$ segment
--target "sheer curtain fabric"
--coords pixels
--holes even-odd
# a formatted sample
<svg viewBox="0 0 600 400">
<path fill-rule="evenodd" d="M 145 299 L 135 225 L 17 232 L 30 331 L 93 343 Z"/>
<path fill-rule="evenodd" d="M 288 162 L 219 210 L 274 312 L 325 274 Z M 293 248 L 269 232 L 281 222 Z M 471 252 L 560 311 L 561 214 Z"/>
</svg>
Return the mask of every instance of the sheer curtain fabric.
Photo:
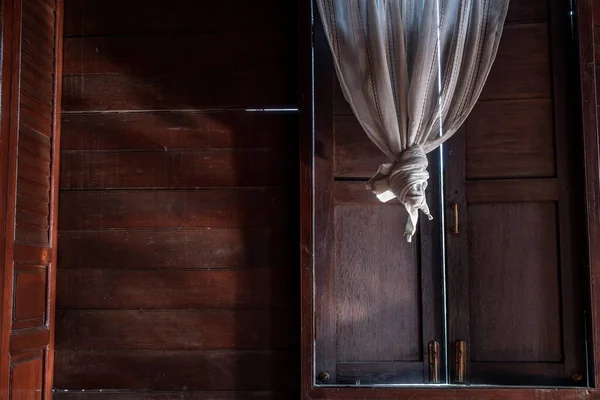
<svg viewBox="0 0 600 400">
<path fill-rule="evenodd" d="M 409 242 L 416 231 L 419 209 L 431 219 L 425 195 L 429 174 L 426 154 L 435 149 L 454 134 L 465 120 L 479 97 L 496 55 L 508 6 L 509 0 L 316 0 L 334 59 L 336 72 L 344 95 L 367 135 L 389 159 L 389 163 L 382 164 L 366 186 L 383 202 L 396 198 L 406 207 L 409 217 L 406 229 L 406 235 Z"/>
</svg>

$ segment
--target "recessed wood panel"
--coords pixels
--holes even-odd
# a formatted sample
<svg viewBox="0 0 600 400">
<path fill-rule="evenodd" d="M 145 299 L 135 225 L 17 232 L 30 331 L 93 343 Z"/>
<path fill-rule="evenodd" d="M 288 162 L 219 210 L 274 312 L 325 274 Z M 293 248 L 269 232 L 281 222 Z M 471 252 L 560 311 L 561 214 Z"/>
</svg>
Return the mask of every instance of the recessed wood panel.
<svg viewBox="0 0 600 400">
<path fill-rule="evenodd" d="M 242 311 L 222 310 L 139 311 L 135 310 L 91 311 L 58 310 L 56 330 L 56 348 L 60 350 L 76 349 L 81 350 L 128 350 L 132 349 L 165 350 L 245 349 L 250 350 L 275 349 L 293 349 L 298 343 L 297 315 L 289 310 L 246 310 Z"/>
<path fill-rule="evenodd" d="M 47 276 L 48 272 L 47 267 L 41 266 L 24 266 L 16 265 L 15 269 L 13 303 L 13 323 L 12 328 L 17 329 L 26 328 L 44 325 L 46 320 Z"/>
<path fill-rule="evenodd" d="M 285 73 L 287 68 L 294 68 L 292 46 L 286 42 L 286 36 L 272 33 L 237 32 L 228 33 L 181 36 L 166 35 L 156 36 L 121 36 L 74 38 L 66 38 L 64 44 L 64 74 L 130 73 L 161 73 L 173 71 L 173 65 L 177 64 L 177 70 L 181 72 L 204 74 L 210 71 L 270 71 L 276 73 Z"/>
<path fill-rule="evenodd" d="M 296 302 L 294 269 L 281 270 L 217 271 L 144 270 L 138 271 L 94 270 L 59 270 L 57 276 L 57 308 L 64 309 L 224 309 L 278 308 L 287 309 Z"/>
<path fill-rule="evenodd" d="M 56 377 L 54 386 L 58 389 L 99 389 L 106 388 L 135 390 L 144 389 L 160 391 L 165 390 L 203 390 L 207 391 L 240 390 L 290 390 L 295 388 L 295 382 L 289 378 L 290 374 L 294 374 L 297 367 L 295 354 L 289 351 L 202 351 L 198 352 L 152 351 L 57 351 L 55 358 Z"/>
<path fill-rule="evenodd" d="M 160 33 L 185 34 L 232 32 L 279 32 L 297 28 L 290 28 L 290 18 L 294 18 L 296 8 L 294 2 L 283 2 L 279 0 L 225 0 L 221 1 L 173 0 L 167 3 L 161 0 L 135 0 L 124 2 L 120 0 L 106 0 L 99 3 L 94 0 L 70 0 L 65 3 L 65 36 L 94 36 L 126 34 L 156 34 Z"/>
<path fill-rule="evenodd" d="M 254 73 L 217 72 L 208 74 L 177 73 L 157 75 L 104 74 L 92 75 L 67 75 L 63 77 L 63 111 L 118 110 L 145 110 L 184 109 L 191 110 L 264 108 L 279 107 L 292 107 L 296 102 L 296 91 L 295 84 L 289 80 L 290 76 L 258 72 Z"/>
<path fill-rule="evenodd" d="M 420 297 L 417 246 L 407 243 L 403 236 L 406 219 L 404 207 L 393 207 L 356 204 L 338 204 L 335 208 L 335 236 L 337 327 L 337 360 L 341 362 L 406 361 L 418 361 L 421 357 L 420 322 Z"/>
<path fill-rule="evenodd" d="M 557 215 L 555 202 L 538 203 L 486 204 L 469 205 L 468 216 L 471 310 L 471 349 L 473 361 L 520 362 L 560 362 L 562 357 L 561 317 L 557 239 Z"/>
<path fill-rule="evenodd" d="M 170 112 L 149 112 L 141 113 L 64 114 L 62 118 L 61 150 L 88 150 L 92 151 L 111 150 L 163 150 L 242 149 L 276 148 L 281 150 L 294 130 L 297 122 L 296 117 L 293 113 L 225 112 L 195 113 Z"/>
<path fill-rule="evenodd" d="M 60 196 L 59 211 L 61 218 L 61 229 L 70 230 L 120 228 L 168 228 L 173 229 L 196 228 L 282 227 L 287 225 L 287 198 L 286 191 L 282 189 L 206 189 L 174 191 L 163 190 L 133 191 L 63 191 Z"/>
<path fill-rule="evenodd" d="M 334 173 L 336 177 L 354 177 L 369 178 L 375 174 L 380 164 L 390 161 L 387 158 L 367 136 L 357 119 L 353 116 L 336 116 L 334 119 L 334 132 L 335 148 L 334 152 L 335 160 L 335 169 Z"/>
<path fill-rule="evenodd" d="M 58 267 L 62 269 L 143 269 L 154 268 L 199 269 L 258 268 L 285 268 L 294 260 L 293 249 L 290 238 L 290 233 L 284 230 L 256 229 L 204 229 L 200 230 L 171 230 L 167 231 L 147 230 L 124 230 L 60 231 L 59 236 Z"/>
<path fill-rule="evenodd" d="M 475 107 L 466 122 L 465 128 L 466 134 L 466 157 L 467 179 L 496 178 L 519 178 L 550 177 L 555 176 L 555 151 L 554 146 L 553 109 L 552 100 L 524 100 L 522 101 L 507 101 L 479 102 Z"/>
<path fill-rule="evenodd" d="M 10 364 L 10 400 L 42 400 L 44 365 L 44 351 L 27 353 L 11 357 Z"/>
<path fill-rule="evenodd" d="M 497 55 L 479 100 L 550 98 L 552 94 L 551 63 L 549 40 L 549 28 L 547 23 L 535 23 L 533 24 L 521 24 L 505 26 L 499 46 Z"/>
<path fill-rule="evenodd" d="M 286 154 L 280 151 L 248 150 L 244 151 L 169 151 L 125 152 L 63 152 L 61 156 L 61 175 L 60 184 L 62 189 L 95 189 L 164 188 L 229 187 L 258 186 L 270 186 L 285 185 L 290 174 L 286 161 Z"/>
</svg>

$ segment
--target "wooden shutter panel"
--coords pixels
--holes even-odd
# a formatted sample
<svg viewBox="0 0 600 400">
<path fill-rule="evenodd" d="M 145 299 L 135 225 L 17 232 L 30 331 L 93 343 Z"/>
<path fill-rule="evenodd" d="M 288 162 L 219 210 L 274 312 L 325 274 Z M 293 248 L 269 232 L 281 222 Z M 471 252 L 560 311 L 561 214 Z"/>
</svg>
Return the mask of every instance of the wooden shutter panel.
<svg viewBox="0 0 600 400">
<path fill-rule="evenodd" d="M 576 152 L 578 133 L 575 105 L 577 83 L 568 81 L 577 74 L 567 65 L 578 57 L 568 51 L 577 45 L 571 38 L 568 16 L 568 2 L 551 0 L 549 6 L 519 17 L 514 4 L 503 34 L 496 61 L 479 101 L 461 130 L 446 146 L 446 177 L 448 220 L 453 225 L 451 203 L 459 204 L 460 234 L 447 233 L 449 316 L 449 340 L 466 340 L 469 377 L 472 384 L 581 386 L 586 384 L 581 272 L 583 268 L 583 203 L 575 203 L 584 190 L 579 186 Z M 456 376 L 455 366 L 451 365 L 452 375 Z"/>
<path fill-rule="evenodd" d="M 0 356 L 0 397 L 10 399 L 50 399 L 52 386 L 54 295 L 55 282 L 57 189 L 59 137 L 59 118 L 61 19 L 61 0 L 15 0 L 3 2 L 2 38 L 3 66 L 0 152 L 2 185 L 7 189 L 3 198 L 6 203 L 0 214 L 4 238 L 2 266 L 3 270 L 2 344 Z"/>
</svg>

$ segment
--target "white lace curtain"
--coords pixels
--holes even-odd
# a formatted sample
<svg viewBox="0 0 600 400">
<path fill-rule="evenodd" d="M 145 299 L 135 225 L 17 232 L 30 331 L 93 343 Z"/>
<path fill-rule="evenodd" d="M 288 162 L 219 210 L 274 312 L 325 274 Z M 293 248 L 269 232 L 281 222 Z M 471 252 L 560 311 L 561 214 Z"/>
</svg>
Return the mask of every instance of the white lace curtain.
<svg viewBox="0 0 600 400">
<path fill-rule="evenodd" d="M 508 6 L 509 0 L 317 0 L 318 5 L 333 56 L 337 75 L 344 95 L 367 135 L 389 159 L 390 163 L 382 164 L 367 185 L 383 202 L 396 198 L 405 205 L 409 215 L 406 230 L 408 242 L 415 233 L 419 209 L 431 219 L 425 195 L 429 174 L 426 154 L 435 149 L 454 134 L 468 116 L 480 94 L 495 58 Z"/>
</svg>

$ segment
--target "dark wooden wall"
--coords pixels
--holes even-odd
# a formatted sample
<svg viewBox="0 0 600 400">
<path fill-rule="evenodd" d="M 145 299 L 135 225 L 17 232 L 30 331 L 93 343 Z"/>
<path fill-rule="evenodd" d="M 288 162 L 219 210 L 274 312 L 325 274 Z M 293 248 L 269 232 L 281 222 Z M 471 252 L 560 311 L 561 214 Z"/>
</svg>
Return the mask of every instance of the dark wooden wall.
<svg viewBox="0 0 600 400">
<path fill-rule="evenodd" d="M 297 347 L 299 334 L 296 195 L 297 179 L 297 117 L 295 112 L 246 111 L 252 109 L 297 107 L 296 2 L 276 0 L 103 0 L 65 0 L 64 68 L 59 239 L 55 381 L 57 400 L 108 399 L 292 399 L 299 386 Z"/>
</svg>

